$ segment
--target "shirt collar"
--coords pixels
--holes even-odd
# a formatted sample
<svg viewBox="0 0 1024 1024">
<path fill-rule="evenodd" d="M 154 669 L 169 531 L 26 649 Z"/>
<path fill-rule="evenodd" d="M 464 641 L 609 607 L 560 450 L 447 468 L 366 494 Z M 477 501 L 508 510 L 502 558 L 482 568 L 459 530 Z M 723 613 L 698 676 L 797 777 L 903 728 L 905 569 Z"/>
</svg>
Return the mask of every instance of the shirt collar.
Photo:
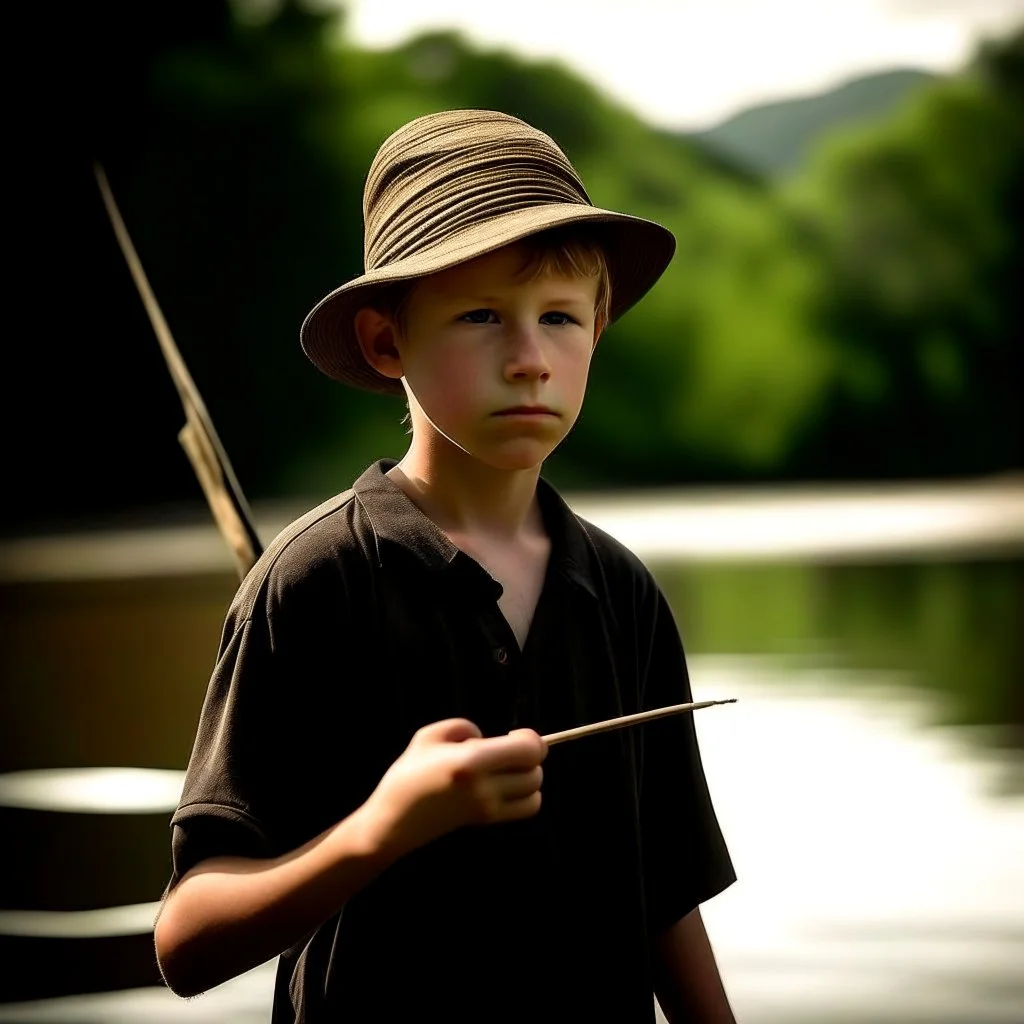
<svg viewBox="0 0 1024 1024">
<path fill-rule="evenodd" d="M 385 473 L 396 464 L 396 460 L 382 459 L 370 465 L 353 484 L 354 493 L 365 511 L 375 535 L 378 561 L 383 565 L 389 547 L 403 549 L 427 568 L 433 570 L 448 569 L 465 555 Z M 538 498 L 545 524 L 551 540 L 551 562 L 564 576 L 596 597 L 597 593 L 593 575 L 592 545 L 580 521 L 551 484 L 542 478 L 538 480 Z"/>
</svg>

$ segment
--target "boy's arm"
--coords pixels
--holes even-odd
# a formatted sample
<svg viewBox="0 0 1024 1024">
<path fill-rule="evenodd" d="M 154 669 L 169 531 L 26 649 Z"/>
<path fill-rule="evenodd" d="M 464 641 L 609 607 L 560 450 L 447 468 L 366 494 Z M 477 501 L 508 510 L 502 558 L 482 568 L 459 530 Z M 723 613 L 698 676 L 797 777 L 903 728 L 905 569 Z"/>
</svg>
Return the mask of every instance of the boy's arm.
<svg viewBox="0 0 1024 1024">
<path fill-rule="evenodd" d="M 652 939 L 651 945 L 655 992 L 668 1024 L 736 1024 L 722 981 L 714 954 L 698 907 Z"/>
<path fill-rule="evenodd" d="M 451 719 L 421 728 L 366 802 L 353 813 L 296 850 L 271 860 L 217 856 L 203 861 L 184 876 L 164 900 L 155 927 L 156 952 L 165 983 L 179 996 L 194 996 L 271 959 L 312 931 L 396 860 L 420 846 L 463 825 L 511 820 L 533 816 L 540 808 L 541 763 L 548 747 L 533 730 L 518 730 L 506 736 L 483 739 L 477 727 L 464 719 Z"/>
</svg>

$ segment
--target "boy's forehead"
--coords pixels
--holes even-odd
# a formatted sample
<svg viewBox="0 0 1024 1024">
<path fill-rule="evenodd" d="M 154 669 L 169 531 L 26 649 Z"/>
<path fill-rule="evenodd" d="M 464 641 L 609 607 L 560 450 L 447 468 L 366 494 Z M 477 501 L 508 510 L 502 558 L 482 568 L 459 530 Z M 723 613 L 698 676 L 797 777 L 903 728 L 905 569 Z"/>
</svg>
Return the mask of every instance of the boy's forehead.
<svg viewBox="0 0 1024 1024">
<path fill-rule="evenodd" d="M 432 292 L 439 294 L 460 294 L 468 291 L 479 292 L 488 288 L 499 290 L 520 286 L 532 280 L 557 282 L 580 292 L 581 296 L 586 296 L 596 289 L 596 281 L 591 278 L 560 274 L 552 268 L 537 276 L 533 273 L 536 257 L 535 250 L 525 243 L 515 242 L 491 252 L 446 269 L 423 279 L 423 283 Z"/>
</svg>

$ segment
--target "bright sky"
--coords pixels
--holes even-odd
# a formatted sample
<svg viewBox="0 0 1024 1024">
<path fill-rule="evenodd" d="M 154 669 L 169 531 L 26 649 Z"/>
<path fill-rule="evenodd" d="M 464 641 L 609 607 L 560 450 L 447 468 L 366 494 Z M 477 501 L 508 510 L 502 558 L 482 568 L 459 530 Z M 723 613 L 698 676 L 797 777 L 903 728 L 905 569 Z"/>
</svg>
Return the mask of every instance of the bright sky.
<svg viewBox="0 0 1024 1024">
<path fill-rule="evenodd" d="M 559 58 L 653 123 L 689 131 L 709 126 L 745 107 L 765 101 L 820 91 L 855 75 L 900 66 L 942 71 L 958 68 L 982 37 L 1001 34 L 1024 21 L 1024 0 L 346 0 L 320 0 L 347 6 L 349 37 L 366 46 L 389 46 L 425 29 L 455 28 L 477 44 L 505 47 L 530 58 Z"/>
</svg>

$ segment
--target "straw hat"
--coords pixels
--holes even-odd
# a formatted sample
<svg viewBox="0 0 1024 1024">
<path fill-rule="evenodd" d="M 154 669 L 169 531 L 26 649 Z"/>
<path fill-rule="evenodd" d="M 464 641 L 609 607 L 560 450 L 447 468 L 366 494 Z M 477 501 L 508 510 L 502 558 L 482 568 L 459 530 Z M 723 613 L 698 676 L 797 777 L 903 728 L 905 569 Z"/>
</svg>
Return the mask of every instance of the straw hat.
<svg viewBox="0 0 1024 1024">
<path fill-rule="evenodd" d="M 328 293 L 307 315 L 299 332 L 303 350 L 320 371 L 339 381 L 374 392 L 405 394 L 400 382 L 380 375 L 364 360 L 352 323 L 358 309 L 372 302 L 372 294 L 379 286 L 441 271 L 543 230 L 571 224 L 587 225 L 587 232 L 600 243 L 608 261 L 611 281 L 610 322 L 616 319 L 644 295 L 662 274 L 676 249 L 671 231 L 649 220 L 595 207 L 566 155 L 549 136 L 517 118 L 494 110 L 446 110 L 414 119 L 389 136 L 379 148 L 366 179 L 363 203 L 365 273 Z"/>
</svg>

